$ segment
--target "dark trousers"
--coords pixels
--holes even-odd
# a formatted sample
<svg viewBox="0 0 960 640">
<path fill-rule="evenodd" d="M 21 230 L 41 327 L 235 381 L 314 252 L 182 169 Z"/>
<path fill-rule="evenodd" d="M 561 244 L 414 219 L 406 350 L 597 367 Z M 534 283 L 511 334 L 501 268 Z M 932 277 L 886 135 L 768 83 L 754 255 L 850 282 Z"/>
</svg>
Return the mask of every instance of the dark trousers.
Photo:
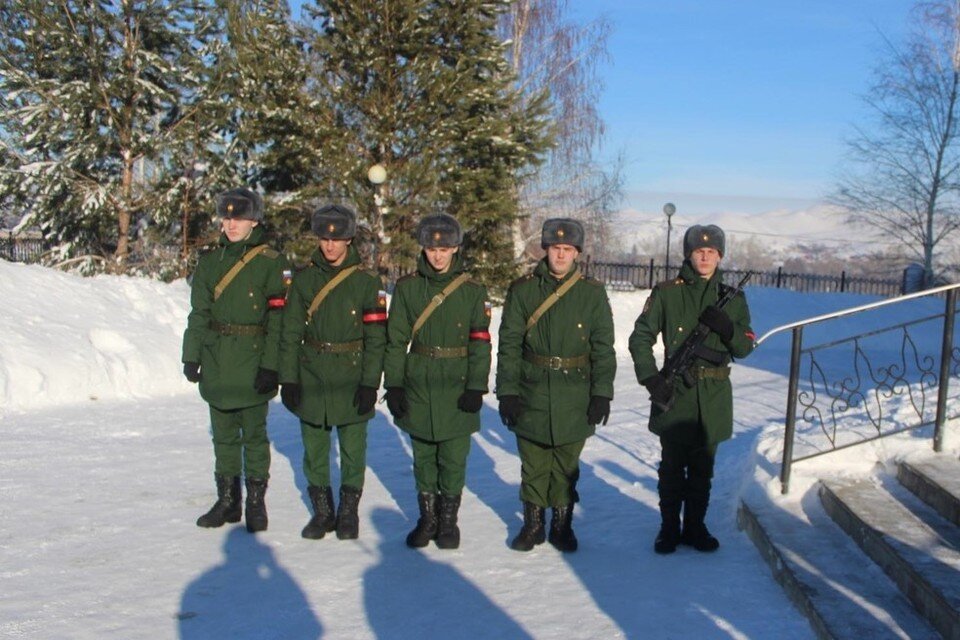
<svg viewBox="0 0 960 640">
<path fill-rule="evenodd" d="M 222 411 L 210 405 L 210 411 L 212 436 L 215 458 L 215 473 L 229 477 L 242 476 L 245 470 L 247 478 L 268 479 L 270 463 L 270 444 L 267 433 L 266 420 L 269 404 L 265 402 L 248 408 Z"/>
<path fill-rule="evenodd" d="M 411 436 L 414 474 L 418 492 L 427 493 L 439 493 L 449 496 L 461 495 L 465 482 L 466 462 L 471 446 L 471 436 L 467 435 L 442 441 L 428 441 Z"/>
<path fill-rule="evenodd" d="M 659 479 L 658 485 L 661 513 L 666 517 L 675 518 L 679 516 L 682 506 L 687 518 L 692 517 L 702 522 L 708 505 L 715 458 L 715 449 L 707 445 L 704 429 L 698 424 L 681 425 L 661 436 L 662 457 L 658 473 Z"/>
</svg>

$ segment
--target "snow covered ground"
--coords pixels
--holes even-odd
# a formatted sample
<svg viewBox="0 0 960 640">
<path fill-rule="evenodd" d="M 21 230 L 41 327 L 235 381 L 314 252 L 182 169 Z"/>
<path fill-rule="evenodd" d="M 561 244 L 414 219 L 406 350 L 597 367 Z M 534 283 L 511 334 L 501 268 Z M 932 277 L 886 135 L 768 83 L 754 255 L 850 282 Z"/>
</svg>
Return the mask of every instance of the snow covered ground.
<svg viewBox="0 0 960 640">
<path fill-rule="evenodd" d="M 506 547 L 520 525 L 519 464 L 513 437 L 500 424 L 492 396 L 487 396 L 481 433 L 475 435 L 461 517 L 462 546 L 456 551 L 406 549 L 403 539 L 418 517 L 409 443 L 393 425 L 383 404 L 369 427 L 368 477 L 361 508 L 361 535 L 358 541 L 305 541 L 298 533 L 309 517 L 297 420 L 277 402 L 270 404 L 269 429 L 273 444 L 268 531 L 253 537 L 240 525 L 205 531 L 193 523 L 214 499 L 207 407 L 180 374 L 179 348 L 188 308 L 188 286 L 119 277 L 78 278 L 39 267 L 0 262 L 0 294 L 5 303 L 0 319 L 0 548 L 0 636 L 12 638 L 424 638 L 813 638 L 810 626 L 786 598 L 751 542 L 735 525 L 739 496 L 757 491 L 789 508 L 797 503 L 813 472 L 794 469 L 794 493 L 782 499 L 776 477 L 785 402 L 787 339 L 772 339 L 734 369 L 736 436 L 720 448 L 708 524 L 723 544 L 716 554 L 700 554 L 685 547 L 669 557 L 653 554 L 652 542 L 659 524 L 656 484 L 659 443 L 646 429 L 649 402 L 634 378 L 626 343 L 647 292 L 611 293 L 617 329 L 618 375 L 611 419 L 585 447 L 575 528 L 582 545 L 577 553 L 564 556 L 546 544 L 525 555 Z M 869 298 L 845 295 L 806 295 L 752 287 L 747 291 L 758 335 L 781 323 L 863 303 Z M 864 473 L 894 450 L 929 449 L 929 442 L 914 438 L 820 458 L 819 469 Z"/>
</svg>

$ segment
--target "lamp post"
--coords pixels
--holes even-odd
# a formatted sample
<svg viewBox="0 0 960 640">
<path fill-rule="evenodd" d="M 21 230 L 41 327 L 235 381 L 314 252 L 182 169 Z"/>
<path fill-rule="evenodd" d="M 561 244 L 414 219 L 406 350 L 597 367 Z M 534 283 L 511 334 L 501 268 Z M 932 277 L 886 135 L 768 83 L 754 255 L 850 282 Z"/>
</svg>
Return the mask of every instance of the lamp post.
<svg viewBox="0 0 960 640">
<path fill-rule="evenodd" d="M 670 277 L 669 271 L 670 265 L 670 238 L 672 226 L 671 219 L 676 211 L 676 207 L 673 203 L 669 202 L 663 206 L 663 211 L 667 218 L 666 254 L 665 259 L 665 279 Z"/>
<path fill-rule="evenodd" d="M 367 176 L 368 180 L 375 187 L 374 202 L 376 210 L 376 217 L 374 223 L 374 229 L 375 237 L 371 255 L 374 269 L 378 274 L 380 270 L 379 251 L 381 244 L 389 243 L 385 236 L 383 222 L 383 218 L 388 209 L 384 206 L 383 190 L 383 186 L 387 178 L 387 172 L 385 167 L 378 163 L 373 165 L 368 169 Z"/>
</svg>

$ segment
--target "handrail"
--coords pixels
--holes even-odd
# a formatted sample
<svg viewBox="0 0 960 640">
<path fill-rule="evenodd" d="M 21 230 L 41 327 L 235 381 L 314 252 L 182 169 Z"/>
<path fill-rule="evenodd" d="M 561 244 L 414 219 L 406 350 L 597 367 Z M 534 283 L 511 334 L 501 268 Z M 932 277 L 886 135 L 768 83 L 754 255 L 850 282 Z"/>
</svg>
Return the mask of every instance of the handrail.
<svg viewBox="0 0 960 640">
<path fill-rule="evenodd" d="M 754 342 L 754 347 L 758 346 L 769 337 L 777 333 L 831 319 L 842 317 L 863 311 L 881 307 L 915 298 L 923 297 L 955 289 L 960 288 L 960 283 L 956 283 L 933 288 L 880 301 L 846 309 L 798 321 L 777 327 L 768 331 Z"/>
</svg>

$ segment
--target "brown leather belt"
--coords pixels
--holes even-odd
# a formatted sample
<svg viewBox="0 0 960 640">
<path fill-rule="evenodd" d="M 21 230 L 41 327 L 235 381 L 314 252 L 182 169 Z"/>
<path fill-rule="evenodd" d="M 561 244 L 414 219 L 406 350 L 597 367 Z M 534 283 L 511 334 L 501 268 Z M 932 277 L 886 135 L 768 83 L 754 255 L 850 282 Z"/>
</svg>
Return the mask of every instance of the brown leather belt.
<svg viewBox="0 0 960 640">
<path fill-rule="evenodd" d="M 348 342 L 338 343 L 319 341 L 308 336 L 304 336 L 304 342 L 319 352 L 324 353 L 360 353 L 363 349 L 363 339 Z"/>
<path fill-rule="evenodd" d="M 708 378 L 718 380 L 725 380 L 729 378 L 730 372 L 730 367 L 716 367 L 698 366 L 690 369 L 691 372 L 695 378 L 700 379 Z"/>
<path fill-rule="evenodd" d="M 222 335 L 226 336 L 230 335 L 235 336 L 253 336 L 266 334 L 266 329 L 263 325 L 255 324 L 249 325 L 221 323 L 214 321 L 210 321 L 209 326 L 210 329 Z"/>
<path fill-rule="evenodd" d="M 584 354 L 577 356 L 568 357 L 550 356 L 544 356 L 525 350 L 523 353 L 523 359 L 535 365 L 553 370 L 569 369 L 587 367 L 590 363 L 590 354 Z"/>
<path fill-rule="evenodd" d="M 454 358 L 462 358 L 468 356 L 468 349 L 466 346 L 456 347 L 448 347 L 428 346 L 415 342 L 411 344 L 410 352 L 414 353 L 435 359 Z"/>
</svg>

